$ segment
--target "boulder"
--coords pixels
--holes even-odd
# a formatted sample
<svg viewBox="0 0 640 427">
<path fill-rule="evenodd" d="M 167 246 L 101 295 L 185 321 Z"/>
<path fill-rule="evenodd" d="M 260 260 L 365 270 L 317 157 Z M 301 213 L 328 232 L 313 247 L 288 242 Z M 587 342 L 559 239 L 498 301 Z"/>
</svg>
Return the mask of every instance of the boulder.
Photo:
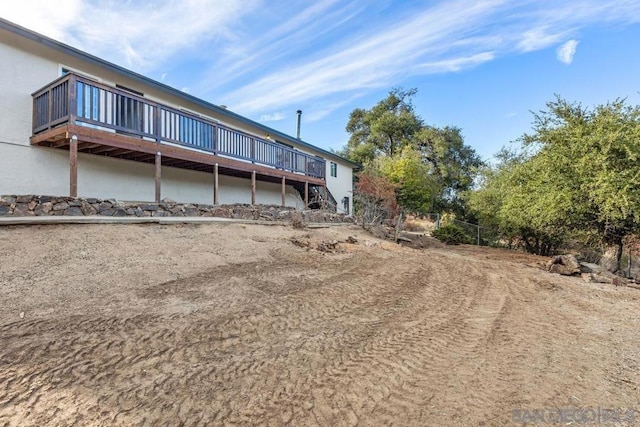
<svg viewBox="0 0 640 427">
<path fill-rule="evenodd" d="M 52 201 L 54 198 L 53 196 L 49 196 L 41 195 L 37 199 L 40 204 L 44 203 L 48 203 Z"/>
<path fill-rule="evenodd" d="M 54 205 L 53 206 L 53 210 L 56 211 L 63 211 L 69 207 L 68 203 L 64 201 L 57 203 Z"/>
<path fill-rule="evenodd" d="M 113 213 L 112 216 L 120 217 L 124 217 L 128 215 L 127 214 L 126 210 L 120 207 L 116 208 L 115 208 Z"/>
<path fill-rule="evenodd" d="M 27 195 L 20 195 L 16 197 L 16 203 L 23 203 L 28 204 L 34 197 L 35 196 Z"/>
<path fill-rule="evenodd" d="M 604 268 L 594 263 L 580 262 L 580 269 L 582 273 L 592 273 L 604 270 Z"/>
<path fill-rule="evenodd" d="M 580 264 L 574 255 L 559 255 L 553 257 L 547 264 L 547 269 L 549 272 L 568 276 L 580 274 L 581 273 Z"/>
<path fill-rule="evenodd" d="M 71 206 L 65 210 L 65 216 L 82 216 L 84 215 L 81 208 L 76 206 Z"/>
<path fill-rule="evenodd" d="M 97 211 L 92 204 L 90 204 L 87 199 L 87 201 L 82 201 L 82 206 L 81 208 L 83 215 L 94 215 L 98 212 Z"/>
<path fill-rule="evenodd" d="M 113 206 L 112 204 L 106 201 L 104 201 L 98 205 L 97 211 L 101 214 L 102 212 L 107 210 L 111 210 Z M 110 213 L 109 215 L 111 215 Z"/>
<path fill-rule="evenodd" d="M 34 212 L 36 216 L 47 216 L 52 209 L 52 203 L 50 202 L 45 202 L 40 204 L 35 207 Z"/>
<path fill-rule="evenodd" d="M 612 284 L 616 286 L 627 286 L 629 282 L 628 280 L 622 277 L 616 275 L 605 270 L 589 273 L 582 273 L 581 275 L 583 279 L 587 282 L 593 283 L 597 283 Z"/>
</svg>

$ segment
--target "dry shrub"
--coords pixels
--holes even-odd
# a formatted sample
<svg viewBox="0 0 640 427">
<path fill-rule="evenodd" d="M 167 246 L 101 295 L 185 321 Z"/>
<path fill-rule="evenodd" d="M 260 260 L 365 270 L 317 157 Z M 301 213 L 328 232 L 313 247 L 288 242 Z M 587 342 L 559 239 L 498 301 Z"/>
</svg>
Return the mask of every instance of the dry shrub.
<svg viewBox="0 0 640 427">
<path fill-rule="evenodd" d="M 354 200 L 357 204 L 360 218 L 363 228 L 380 225 L 387 220 L 393 220 L 399 212 L 395 192 L 397 187 L 388 178 L 371 171 L 363 171 L 358 176 L 358 181 L 355 186 L 354 196 Z"/>
<path fill-rule="evenodd" d="M 406 219 L 403 225 L 403 229 L 407 231 L 416 232 L 422 232 L 426 231 L 424 227 L 421 223 L 416 221 L 412 219 Z"/>
<path fill-rule="evenodd" d="M 306 225 L 304 221 L 304 217 L 302 213 L 300 212 L 293 212 L 291 216 L 290 225 L 295 229 L 304 229 Z"/>
</svg>

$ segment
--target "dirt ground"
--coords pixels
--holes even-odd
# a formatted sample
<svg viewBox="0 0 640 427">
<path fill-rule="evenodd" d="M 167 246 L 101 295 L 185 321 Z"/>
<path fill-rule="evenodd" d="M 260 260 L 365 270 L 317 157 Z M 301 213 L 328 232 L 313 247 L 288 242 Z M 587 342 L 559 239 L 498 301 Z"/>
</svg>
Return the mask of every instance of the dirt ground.
<svg viewBox="0 0 640 427">
<path fill-rule="evenodd" d="M 588 408 L 624 411 L 618 425 L 640 425 L 640 291 L 553 275 L 531 266 L 541 258 L 501 250 L 433 245 L 415 249 L 377 240 L 350 226 L 305 231 L 283 226 L 207 224 L 203 225 L 72 225 L 68 226 L 0 227 L 0 425 L 398 425 L 465 426 L 542 425 L 548 409 L 586 412 Z M 357 244 L 341 244 L 339 254 L 313 250 L 317 242 L 355 235 Z M 291 239 L 310 244 L 311 249 L 292 244 Z"/>
</svg>

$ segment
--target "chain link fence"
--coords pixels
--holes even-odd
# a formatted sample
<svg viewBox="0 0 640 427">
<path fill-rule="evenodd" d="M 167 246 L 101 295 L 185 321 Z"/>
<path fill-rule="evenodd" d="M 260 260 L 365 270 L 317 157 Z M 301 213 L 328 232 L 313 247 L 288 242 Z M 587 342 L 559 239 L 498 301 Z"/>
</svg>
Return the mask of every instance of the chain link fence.
<svg viewBox="0 0 640 427">
<path fill-rule="evenodd" d="M 497 230 L 490 228 L 452 218 L 448 216 L 442 216 L 438 213 L 431 213 L 418 217 L 410 216 L 403 222 L 403 231 L 421 233 L 431 236 L 433 231 L 443 226 L 451 224 L 455 225 L 461 228 L 469 238 L 470 242 L 475 245 L 501 247 L 507 246 L 507 244 L 501 240 L 501 237 Z"/>
</svg>

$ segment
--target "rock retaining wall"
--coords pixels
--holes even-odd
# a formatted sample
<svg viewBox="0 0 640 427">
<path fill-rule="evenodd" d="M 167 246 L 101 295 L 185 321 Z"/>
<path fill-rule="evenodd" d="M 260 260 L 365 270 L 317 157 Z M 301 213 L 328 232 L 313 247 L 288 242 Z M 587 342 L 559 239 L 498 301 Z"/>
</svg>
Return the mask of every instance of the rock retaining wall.
<svg viewBox="0 0 640 427">
<path fill-rule="evenodd" d="M 169 199 L 165 199 L 160 203 L 147 203 L 123 202 L 112 199 L 82 198 L 29 195 L 2 195 L 0 199 L 0 216 L 26 217 L 31 216 L 90 216 L 95 215 L 121 217 L 215 217 L 251 220 L 291 221 L 296 209 L 267 205 L 251 205 L 241 204 L 216 206 L 200 204 L 179 203 Z M 304 222 L 334 223 L 351 222 L 351 218 L 344 215 L 326 211 L 314 210 L 300 211 Z"/>
</svg>

